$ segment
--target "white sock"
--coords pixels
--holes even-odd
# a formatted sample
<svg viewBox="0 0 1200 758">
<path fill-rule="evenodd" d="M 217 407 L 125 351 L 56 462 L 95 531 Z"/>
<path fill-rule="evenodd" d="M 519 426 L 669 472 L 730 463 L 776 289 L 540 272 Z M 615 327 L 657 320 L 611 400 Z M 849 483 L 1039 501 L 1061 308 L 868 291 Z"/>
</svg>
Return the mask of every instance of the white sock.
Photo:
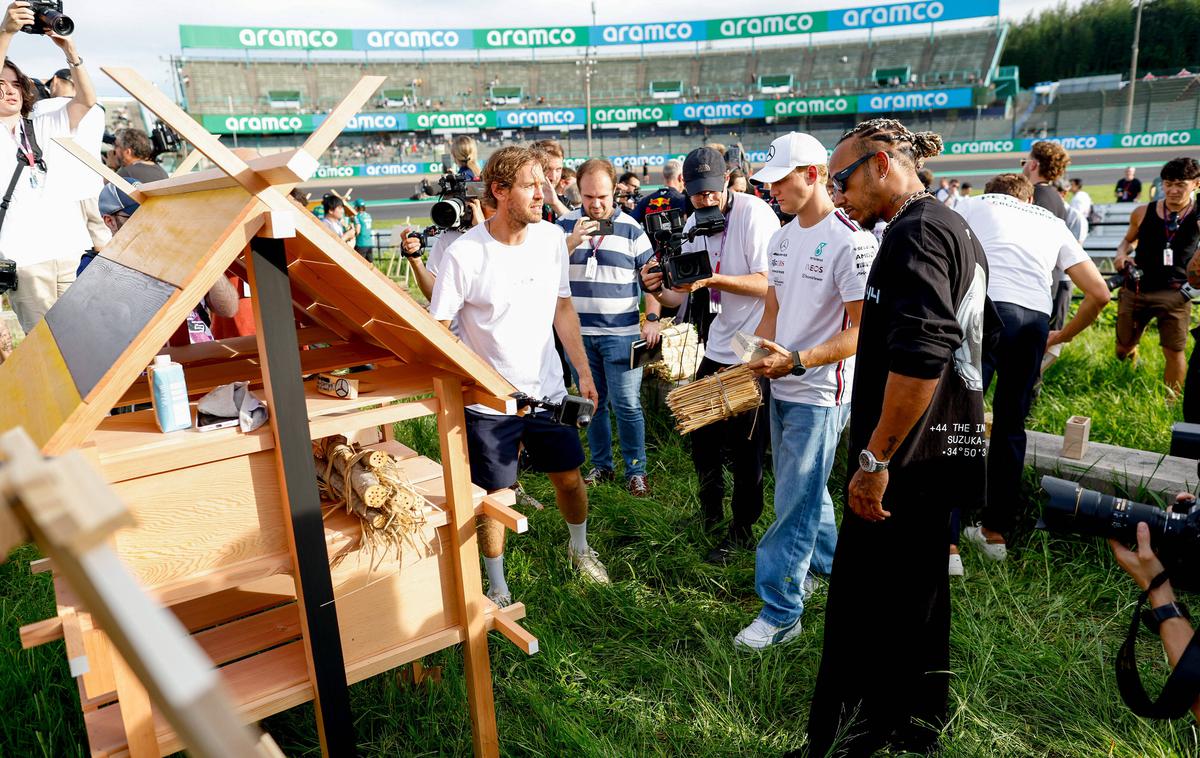
<svg viewBox="0 0 1200 758">
<path fill-rule="evenodd" d="M 489 583 L 489 592 L 493 595 L 502 595 L 509 594 L 509 589 L 504 574 L 504 559 L 502 554 L 501 556 L 494 558 L 483 556 L 484 563 Z"/>
<path fill-rule="evenodd" d="M 570 548 L 577 553 L 583 553 L 588 550 L 587 535 L 587 522 L 585 518 L 585 521 L 579 524 L 567 524 L 570 536 Z"/>
</svg>

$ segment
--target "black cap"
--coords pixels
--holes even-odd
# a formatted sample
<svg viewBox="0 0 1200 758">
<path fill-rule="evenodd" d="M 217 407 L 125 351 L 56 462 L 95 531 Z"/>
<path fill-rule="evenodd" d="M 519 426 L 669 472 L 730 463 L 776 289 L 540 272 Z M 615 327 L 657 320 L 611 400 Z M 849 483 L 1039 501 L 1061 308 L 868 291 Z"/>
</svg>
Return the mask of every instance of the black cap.
<svg viewBox="0 0 1200 758">
<path fill-rule="evenodd" d="M 685 158 L 683 165 L 683 176 L 686 194 L 690 196 L 709 191 L 719 192 L 725 188 L 725 182 L 726 162 L 721 153 L 711 147 L 701 147 L 690 152 Z"/>
<path fill-rule="evenodd" d="M 72 82 L 71 68 L 63 68 L 56 71 L 47 81 L 48 84 L 50 79 L 58 78 L 66 82 Z"/>
</svg>

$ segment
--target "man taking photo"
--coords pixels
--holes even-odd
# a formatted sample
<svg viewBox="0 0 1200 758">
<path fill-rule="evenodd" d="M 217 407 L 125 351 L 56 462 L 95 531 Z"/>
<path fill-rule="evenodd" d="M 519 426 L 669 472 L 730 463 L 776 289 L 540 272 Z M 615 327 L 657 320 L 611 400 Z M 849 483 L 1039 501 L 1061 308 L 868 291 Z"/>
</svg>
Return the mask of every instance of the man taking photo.
<svg viewBox="0 0 1200 758">
<path fill-rule="evenodd" d="M 167 179 L 169 174 L 154 161 L 153 145 L 149 137 L 144 131 L 133 128 L 119 129 L 114 135 L 115 141 L 112 150 L 119 167 L 117 175 L 142 183 L 147 183 Z"/>
<path fill-rule="evenodd" d="M 577 179 L 583 199 L 583 208 L 570 212 L 557 222 L 567 234 L 567 248 L 570 253 L 570 285 L 576 310 L 579 315 L 584 348 L 599 398 L 593 420 L 587 430 L 592 467 L 584 482 L 590 485 L 615 479 L 608 408 L 610 404 L 616 417 L 627 490 L 637 498 L 648 495 L 644 419 L 640 399 L 642 366 L 631 368 L 631 353 L 634 343 L 642 338 L 652 348 L 659 340 L 660 305 L 652 298 L 648 298 L 645 324 L 640 324 L 640 290 L 637 273 L 653 256 L 651 244 L 642 229 L 629 215 L 614 207 L 615 168 L 605 159 L 590 159 L 577 168 Z M 599 234 L 600 223 L 607 222 L 611 229 Z"/>
<path fill-rule="evenodd" d="M 858 228 L 827 196 L 826 148 L 809 134 L 791 133 L 772 142 L 768 162 L 752 179 L 767 183 L 781 210 L 796 217 L 774 234 L 769 245 L 770 278 L 763 317 L 756 331 L 772 354 L 749 364 L 756 374 L 771 379 L 770 428 L 775 480 L 775 519 L 756 548 L 755 584 L 764 605 L 757 618 L 737 635 L 734 646 L 758 650 L 798 638 L 810 568 L 826 574 L 831 570 L 837 525 L 827 483 L 850 409 L 849 400 L 866 279 L 878 246 L 873 235 Z"/>
<path fill-rule="evenodd" d="M 644 266 L 641 273 L 643 287 L 666 307 L 679 307 L 694 293 L 707 290 L 709 311 L 715 315 L 706 335 L 705 356 L 697 372 L 696 380 L 741 363 L 731 344 L 737 332 L 752 333 L 761 321 L 768 284 L 768 246 L 772 235 L 779 230 L 779 220 L 768 205 L 753 195 L 731 192 L 728 187 L 729 172 L 721 152 L 707 146 L 689 152 L 682 167 L 685 189 L 695 209 L 717 207 L 725 218 L 724 230 L 710 237 L 700 236 L 683 244 L 683 252 L 707 251 L 713 276 L 672 290 L 665 290 L 656 260 Z M 734 484 L 731 502 L 732 519 L 726 534 L 705 559 L 718 565 L 729 561 L 737 549 L 753 549 L 752 528 L 763 511 L 763 464 L 767 434 L 766 412 L 760 408 L 691 432 L 691 456 L 697 473 L 702 517 L 706 530 L 713 531 L 724 517 L 724 467 L 729 460 Z M 696 227 L 694 214 L 683 227 L 685 233 Z M 769 387 L 763 379 L 764 394 L 769 397 Z"/>
<path fill-rule="evenodd" d="M 526 148 L 505 147 L 490 156 L 482 176 L 488 202 L 497 208 L 493 217 L 471 229 L 448 248 L 434 286 L 430 313 L 448 327 L 457 318 L 459 338 L 518 389 L 530 397 L 559 403 L 566 395 L 552 337 L 557 331 L 577 371 L 581 395 L 595 404 L 598 399 L 579 331 L 579 320 L 572 304 L 565 237 L 559 228 L 541 220 L 545 178 L 535 154 Z M 546 412 L 507 416 L 479 406 L 467 409 L 468 448 L 473 483 L 492 493 L 510 487 L 517 482 L 519 452 L 523 444 L 534 470 L 546 473 L 555 489 L 558 506 L 571 533 L 566 555 L 573 566 L 592 581 L 609 583 L 607 571 L 587 541 L 588 497 L 579 468 L 585 459 L 576 429 L 554 423 Z M 489 582 L 488 596 L 501 607 L 512 602 L 503 570 L 504 526 L 484 516 L 478 530 Z"/>
</svg>

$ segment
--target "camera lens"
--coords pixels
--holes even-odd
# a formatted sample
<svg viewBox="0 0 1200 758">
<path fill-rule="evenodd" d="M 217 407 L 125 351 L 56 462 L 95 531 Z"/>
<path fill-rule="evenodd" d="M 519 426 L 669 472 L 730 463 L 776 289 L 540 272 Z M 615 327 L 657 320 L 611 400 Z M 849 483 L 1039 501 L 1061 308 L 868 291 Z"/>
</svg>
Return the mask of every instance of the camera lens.
<svg viewBox="0 0 1200 758">
<path fill-rule="evenodd" d="M 465 214 L 465 203 L 459 198 L 452 198 L 434 203 L 431 211 L 431 218 L 435 225 L 444 229 L 452 229 L 459 226 Z"/>
<path fill-rule="evenodd" d="M 1165 535 L 1177 532 L 1182 524 L 1182 520 L 1155 506 L 1135 502 L 1083 488 L 1072 482 L 1045 476 L 1041 484 L 1050 497 L 1043 514 L 1043 523 L 1052 531 L 1117 539 L 1126 544 L 1135 544 L 1137 523 L 1144 522 L 1148 524 L 1153 537 L 1156 541 Z"/>
<path fill-rule="evenodd" d="M 75 26 L 71 18 L 57 11 L 49 10 L 42 17 L 44 25 L 57 34 L 64 36 L 68 36 L 73 33 Z"/>
</svg>

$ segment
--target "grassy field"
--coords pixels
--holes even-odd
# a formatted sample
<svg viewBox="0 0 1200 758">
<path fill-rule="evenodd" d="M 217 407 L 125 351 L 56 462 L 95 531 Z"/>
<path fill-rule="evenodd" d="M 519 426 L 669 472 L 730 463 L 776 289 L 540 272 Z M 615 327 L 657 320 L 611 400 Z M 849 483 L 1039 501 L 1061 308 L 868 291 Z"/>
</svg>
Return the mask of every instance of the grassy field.
<svg viewBox="0 0 1200 758">
<path fill-rule="evenodd" d="M 530 658 L 493 634 L 492 658 L 499 727 L 504 754 L 515 756 L 771 756 L 800 745 L 820 651 L 825 597 L 821 588 L 806 611 L 802 638 L 785 649 L 750 655 L 733 651 L 730 639 L 757 613 L 752 554 L 745 553 L 725 569 L 701 562 L 711 540 L 699 530 L 694 478 L 687 451 L 659 409 L 647 421 L 652 499 L 636 501 L 615 485 L 592 491 L 591 540 L 607 563 L 615 583 L 604 588 L 581 582 L 566 565 L 567 529 L 555 510 L 531 511 L 529 534 L 510 539 L 509 582 L 530 613 L 525 625 L 541 639 L 541 653 Z M 1039 499 L 1029 477 L 1030 506 L 1006 564 L 986 563 L 971 547 L 964 548 L 967 577 L 954 583 L 952 725 L 944 743 L 950 756 L 1194 756 L 1200 749 L 1196 729 L 1189 719 L 1166 725 L 1136 719 L 1121 705 L 1111 668 L 1136 593 L 1103 544 L 1056 539 L 1030 529 Z M 55 614 L 49 575 L 30 576 L 27 564 L 37 553 L 27 546 L 16 551 L 0 571 L 0 756 L 70 757 L 87 755 L 75 684 L 69 679 L 61 642 L 22 652 L 17 627 Z M 1160 388 L 1161 359 L 1149 334 L 1141 366 L 1120 365 L 1111 357 L 1112 327 L 1102 325 L 1081 337 L 1050 372 L 1032 426 L 1058 433 L 1067 414 L 1092 415 L 1094 439 L 1164 451 L 1170 422 L 1178 417 Z M 469 755 L 471 744 L 459 653 L 447 650 L 426 662 L 445 667 L 443 683 L 414 689 L 399 683 L 394 673 L 377 676 L 350 689 L 363 756 Z M 263 722 L 288 755 L 318 755 L 314 721 L 307 705 Z M 428 419 L 401 426 L 400 438 L 427 455 L 437 456 L 436 429 Z M 1156 692 L 1165 671 L 1157 643 L 1147 635 L 1141 647 Z M 543 476 L 525 475 L 524 487 L 543 502 L 553 503 L 553 493 Z M 840 507 L 844 465 L 838 465 L 832 489 Z"/>
</svg>

